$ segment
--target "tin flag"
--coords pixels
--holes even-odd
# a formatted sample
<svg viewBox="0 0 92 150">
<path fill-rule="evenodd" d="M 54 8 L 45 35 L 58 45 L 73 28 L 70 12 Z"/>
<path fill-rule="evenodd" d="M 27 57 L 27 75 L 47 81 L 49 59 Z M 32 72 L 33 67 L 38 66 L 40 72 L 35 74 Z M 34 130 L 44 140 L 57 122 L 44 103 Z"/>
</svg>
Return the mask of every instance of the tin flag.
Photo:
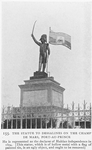
<svg viewBox="0 0 92 150">
<path fill-rule="evenodd" d="M 70 49 L 71 49 L 71 36 L 65 33 L 61 32 L 53 32 L 51 29 L 49 32 L 49 43 L 55 45 L 61 45 L 65 46 Z"/>
</svg>

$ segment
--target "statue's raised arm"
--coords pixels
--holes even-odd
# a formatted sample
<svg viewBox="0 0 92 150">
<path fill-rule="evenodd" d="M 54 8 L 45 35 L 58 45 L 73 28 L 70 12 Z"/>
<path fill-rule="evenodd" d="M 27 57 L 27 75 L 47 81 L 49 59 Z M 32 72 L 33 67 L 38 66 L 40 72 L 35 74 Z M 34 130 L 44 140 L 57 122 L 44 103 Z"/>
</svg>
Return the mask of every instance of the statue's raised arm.
<svg viewBox="0 0 92 150">
<path fill-rule="evenodd" d="M 39 46 L 40 46 L 40 42 L 37 41 L 33 34 L 33 32 L 31 35 L 35 43 Z"/>
</svg>

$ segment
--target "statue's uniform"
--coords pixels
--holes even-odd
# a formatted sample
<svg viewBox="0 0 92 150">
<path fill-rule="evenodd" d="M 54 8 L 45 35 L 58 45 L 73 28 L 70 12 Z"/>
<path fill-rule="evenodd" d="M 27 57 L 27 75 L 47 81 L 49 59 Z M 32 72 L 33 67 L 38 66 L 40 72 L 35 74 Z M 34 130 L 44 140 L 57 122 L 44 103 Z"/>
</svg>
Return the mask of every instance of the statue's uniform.
<svg viewBox="0 0 92 150">
<path fill-rule="evenodd" d="M 46 63 L 47 61 L 47 56 L 48 44 L 47 43 L 45 44 L 41 44 L 40 47 L 40 58 L 42 63 Z M 50 53 L 48 50 L 48 55 Z"/>
</svg>

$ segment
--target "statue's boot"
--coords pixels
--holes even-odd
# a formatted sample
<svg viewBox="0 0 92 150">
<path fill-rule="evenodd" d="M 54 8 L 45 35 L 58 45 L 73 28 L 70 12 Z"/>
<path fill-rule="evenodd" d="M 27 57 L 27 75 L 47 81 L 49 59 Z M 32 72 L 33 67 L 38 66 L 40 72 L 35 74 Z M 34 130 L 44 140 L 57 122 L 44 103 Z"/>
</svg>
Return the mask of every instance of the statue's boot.
<svg viewBox="0 0 92 150">
<path fill-rule="evenodd" d="M 41 69 L 42 64 L 40 63 L 39 62 L 39 68 L 38 70 L 40 73 Z"/>
<path fill-rule="evenodd" d="M 43 72 L 45 72 L 46 64 L 43 64 Z"/>
</svg>

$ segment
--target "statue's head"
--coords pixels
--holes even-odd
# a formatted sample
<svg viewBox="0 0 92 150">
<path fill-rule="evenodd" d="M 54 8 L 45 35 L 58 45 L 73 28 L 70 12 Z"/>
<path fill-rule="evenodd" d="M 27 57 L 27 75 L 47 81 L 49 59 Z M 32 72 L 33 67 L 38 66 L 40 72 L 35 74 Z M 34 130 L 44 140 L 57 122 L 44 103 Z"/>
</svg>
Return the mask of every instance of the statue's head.
<svg viewBox="0 0 92 150">
<path fill-rule="evenodd" d="M 41 42 L 47 42 L 47 35 L 45 34 L 43 34 L 40 39 Z"/>
</svg>

